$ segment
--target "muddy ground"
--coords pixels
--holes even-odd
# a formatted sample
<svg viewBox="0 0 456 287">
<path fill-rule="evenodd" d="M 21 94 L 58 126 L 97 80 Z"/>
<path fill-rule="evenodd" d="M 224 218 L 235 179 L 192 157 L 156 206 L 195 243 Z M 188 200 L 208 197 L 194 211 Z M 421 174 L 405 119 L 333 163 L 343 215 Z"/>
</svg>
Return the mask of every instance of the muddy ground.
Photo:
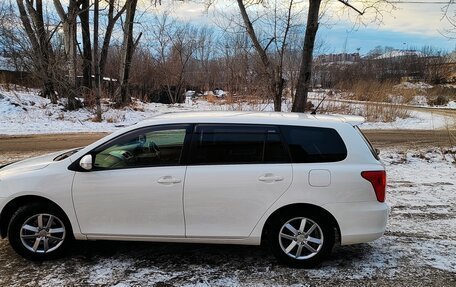
<svg viewBox="0 0 456 287">
<path fill-rule="evenodd" d="M 21 136 L 10 136 L 0 135 L 0 154 L 7 154 L 40 153 L 60 150 L 87 145 L 107 135 L 107 133 L 70 133 L 66 134 L 29 135 Z M 367 130 L 363 132 L 375 146 L 380 148 L 397 146 L 409 148 L 419 148 L 432 146 L 435 147 L 446 147 L 456 145 L 456 130 Z"/>
<path fill-rule="evenodd" d="M 68 257 L 60 260 L 41 263 L 28 262 L 15 254 L 9 246 L 7 240 L 0 241 L 0 286 L 247 286 L 326 286 L 330 285 L 353 286 L 456 286 L 456 166 L 451 157 L 438 151 L 454 144 L 454 139 L 445 131 L 366 131 L 367 135 L 376 146 L 382 149 L 382 158 L 385 162 L 390 176 L 388 187 L 388 203 L 393 207 L 385 236 L 371 243 L 349 246 L 336 246 L 332 255 L 318 270 L 298 270 L 280 266 L 265 248 L 250 246 L 205 245 L 117 242 L 78 242 L 72 248 Z M 0 164 L 11 161 L 56 150 L 87 145 L 105 134 L 70 134 L 66 135 L 46 135 L 11 137 L 0 137 Z"/>
</svg>

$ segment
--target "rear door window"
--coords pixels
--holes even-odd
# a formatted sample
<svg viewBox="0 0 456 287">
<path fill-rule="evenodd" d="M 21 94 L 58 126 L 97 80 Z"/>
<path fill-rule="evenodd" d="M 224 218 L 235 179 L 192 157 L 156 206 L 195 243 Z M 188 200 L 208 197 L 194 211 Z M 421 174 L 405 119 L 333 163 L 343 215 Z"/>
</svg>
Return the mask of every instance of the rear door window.
<svg viewBox="0 0 456 287">
<path fill-rule="evenodd" d="M 291 126 L 281 126 L 282 133 L 288 145 L 292 159 L 292 162 L 297 163 L 335 162 L 344 160 L 347 155 L 347 149 L 341 137 L 335 129 L 315 127 Z"/>
<path fill-rule="evenodd" d="M 192 139 L 190 158 L 190 164 L 194 164 L 201 165 L 205 164 L 209 165 L 224 164 L 249 164 L 272 163 L 280 163 L 289 162 L 289 156 L 281 139 L 278 129 L 275 127 L 256 125 L 202 124 L 196 126 Z"/>
</svg>

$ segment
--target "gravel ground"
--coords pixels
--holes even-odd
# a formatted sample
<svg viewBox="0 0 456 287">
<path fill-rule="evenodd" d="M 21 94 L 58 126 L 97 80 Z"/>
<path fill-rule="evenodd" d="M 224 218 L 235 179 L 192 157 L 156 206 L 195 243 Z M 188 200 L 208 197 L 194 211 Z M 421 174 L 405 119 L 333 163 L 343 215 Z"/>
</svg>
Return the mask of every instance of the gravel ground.
<svg viewBox="0 0 456 287">
<path fill-rule="evenodd" d="M 67 258 L 43 263 L 31 263 L 17 256 L 9 246 L 7 240 L 0 241 L 0 286 L 215 286 L 323 286 L 332 285 L 357 286 L 456 286 L 456 182 L 454 150 L 406 150 L 397 148 L 383 151 L 381 156 L 388 168 L 388 201 L 392 210 L 385 236 L 371 243 L 349 246 L 336 246 L 331 257 L 318 269 L 302 270 L 283 267 L 263 248 L 251 246 L 205 245 L 116 242 L 77 242 Z M 0 163 L 35 155 L 41 152 L 7 153 L 0 154 Z"/>
</svg>

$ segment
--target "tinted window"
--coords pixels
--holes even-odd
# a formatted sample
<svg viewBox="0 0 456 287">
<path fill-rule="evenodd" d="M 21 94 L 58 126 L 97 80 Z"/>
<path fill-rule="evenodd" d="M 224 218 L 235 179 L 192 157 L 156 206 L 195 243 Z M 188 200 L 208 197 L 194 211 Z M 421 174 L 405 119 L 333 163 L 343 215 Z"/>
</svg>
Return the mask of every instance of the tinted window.
<svg viewBox="0 0 456 287">
<path fill-rule="evenodd" d="M 379 156 L 377 152 L 372 145 L 368 139 L 361 130 L 358 126 L 353 127 L 356 129 L 361 136 L 366 144 L 368 145 L 369 149 L 374 157 L 375 159 L 380 160 Z"/>
<path fill-rule="evenodd" d="M 267 138 L 264 155 L 264 162 L 267 163 L 286 163 L 290 162 L 289 155 L 288 151 L 285 148 L 283 142 L 279 133 L 277 132 L 273 133 L 269 132 L 267 134 Z"/>
<path fill-rule="evenodd" d="M 298 163 L 332 162 L 340 161 L 346 158 L 347 154 L 347 151 L 344 143 L 337 131 L 329 128 L 306 127 L 292 126 L 282 126 L 281 128 L 284 138 L 288 144 L 292 159 L 293 162 Z"/>
<path fill-rule="evenodd" d="M 195 129 L 192 140 L 191 163 L 196 164 L 249 164 L 268 162 L 273 163 L 288 162 L 288 155 L 285 150 L 275 127 L 243 125 L 198 125 Z"/>
<path fill-rule="evenodd" d="M 187 127 L 156 127 L 154 128 L 143 129 L 126 134 L 107 144 L 97 149 L 94 153 L 94 167 L 100 169 L 110 169 L 136 167 L 151 166 L 174 165 L 178 165 L 181 159 L 185 138 L 187 131 Z"/>
</svg>

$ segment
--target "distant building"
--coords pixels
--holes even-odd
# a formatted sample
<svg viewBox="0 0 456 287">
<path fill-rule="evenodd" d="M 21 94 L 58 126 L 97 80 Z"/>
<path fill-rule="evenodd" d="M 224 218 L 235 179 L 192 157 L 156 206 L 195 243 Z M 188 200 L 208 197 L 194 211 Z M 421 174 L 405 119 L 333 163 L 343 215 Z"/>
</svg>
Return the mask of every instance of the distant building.
<svg viewBox="0 0 456 287">
<path fill-rule="evenodd" d="M 337 54 L 330 54 L 320 55 L 316 57 L 315 62 L 320 63 L 341 63 L 352 62 L 356 62 L 360 61 L 360 57 L 359 53 L 341 53 Z"/>
<path fill-rule="evenodd" d="M 6 84 L 19 85 L 32 88 L 36 87 L 36 81 L 34 81 L 30 72 L 26 71 L 25 67 L 15 61 L 14 62 L 14 58 L 3 56 L 0 55 L 0 84 Z"/>
</svg>

